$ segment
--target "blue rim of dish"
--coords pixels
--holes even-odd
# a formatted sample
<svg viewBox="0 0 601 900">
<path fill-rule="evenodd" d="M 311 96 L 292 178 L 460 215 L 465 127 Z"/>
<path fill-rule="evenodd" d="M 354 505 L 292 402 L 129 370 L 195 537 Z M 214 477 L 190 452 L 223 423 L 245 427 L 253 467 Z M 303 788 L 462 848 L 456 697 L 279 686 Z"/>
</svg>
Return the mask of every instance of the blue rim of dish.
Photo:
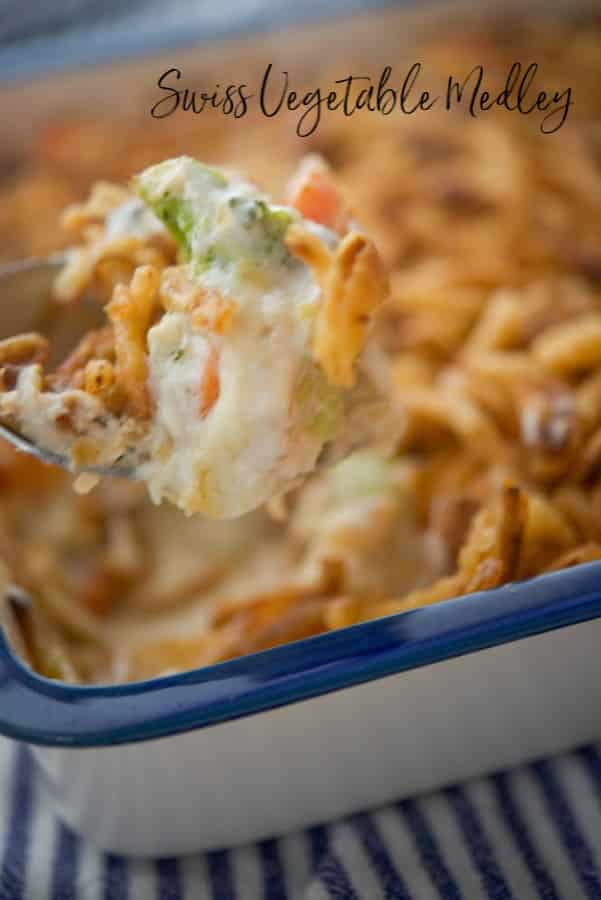
<svg viewBox="0 0 601 900">
<path fill-rule="evenodd" d="M 158 738 L 213 725 L 304 700 L 405 671 L 601 616 L 601 563 L 590 563 L 522 582 L 382 618 L 204 668 L 138 683 L 92 687 L 68 685 L 39 677 L 20 662 L 0 633 L 0 733 L 31 744 L 75 747 L 106 746 Z"/>
<path fill-rule="evenodd" d="M 272 33 L 287 28 L 317 25 L 326 20 L 332 20 L 355 13 L 371 13 L 393 7 L 416 8 L 416 0 L 325 0 L 308 8 L 300 4 L 268 5 L 234 21 L 182 23 L 158 29 L 152 27 L 152 21 L 118 24 L 111 32 L 100 24 L 92 30 L 93 42 L 84 22 L 77 28 L 61 33 L 15 41 L 0 47 L 0 88 L 22 79 L 33 79 L 75 68 L 82 68 L 150 55 L 208 43 Z M 437 0 L 420 0 L 420 6 L 436 4 Z"/>
</svg>

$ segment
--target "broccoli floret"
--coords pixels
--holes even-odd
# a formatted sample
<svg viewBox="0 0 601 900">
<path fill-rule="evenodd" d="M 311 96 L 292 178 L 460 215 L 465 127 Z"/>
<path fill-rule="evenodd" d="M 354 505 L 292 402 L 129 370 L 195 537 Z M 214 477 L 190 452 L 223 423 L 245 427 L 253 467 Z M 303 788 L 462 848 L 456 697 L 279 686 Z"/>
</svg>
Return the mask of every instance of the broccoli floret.
<svg viewBox="0 0 601 900">
<path fill-rule="evenodd" d="M 142 200 L 164 224 L 177 243 L 184 260 L 189 260 L 192 255 L 192 238 L 194 230 L 203 224 L 193 210 L 191 202 L 181 196 L 181 183 L 182 171 L 186 171 L 186 178 L 197 178 L 201 182 L 208 179 L 214 186 L 222 188 L 227 186 L 227 180 L 220 172 L 186 157 L 166 161 L 148 168 L 133 180 L 134 188 Z"/>
<path fill-rule="evenodd" d="M 225 266 L 244 259 L 268 258 L 281 265 L 292 265 L 295 261 L 285 246 L 284 237 L 287 229 L 294 219 L 294 213 L 290 210 L 275 208 L 264 200 L 244 193 L 248 187 L 243 187 L 240 193 L 227 197 L 227 202 L 220 190 L 228 188 L 229 182 L 221 173 L 188 157 L 179 157 L 148 168 L 134 180 L 134 187 L 143 201 L 164 224 L 177 243 L 183 260 L 192 264 L 198 275 L 214 264 Z M 223 206 L 231 215 L 230 228 Z M 210 240 L 214 231 L 222 234 Z"/>
<path fill-rule="evenodd" d="M 151 208 L 155 214 L 163 223 L 178 245 L 184 261 L 188 261 L 191 255 L 190 236 L 195 223 L 189 203 L 166 192 L 161 199 L 153 203 Z"/>
</svg>

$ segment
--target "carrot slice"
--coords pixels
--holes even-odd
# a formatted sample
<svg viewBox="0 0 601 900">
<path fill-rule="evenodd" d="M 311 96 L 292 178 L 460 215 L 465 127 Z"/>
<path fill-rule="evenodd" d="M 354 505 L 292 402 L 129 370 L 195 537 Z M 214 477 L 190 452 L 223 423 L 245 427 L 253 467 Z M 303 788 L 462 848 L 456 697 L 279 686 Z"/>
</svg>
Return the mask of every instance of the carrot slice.
<svg viewBox="0 0 601 900">
<path fill-rule="evenodd" d="M 325 226 L 341 234 L 347 233 L 349 222 L 341 196 L 330 178 L 327 171 L 320 166 L 315 166 L 307 169 L 298 183 L 293 188 L 290 200 L 290 205 L 299 211 L 304 218 Z"/>
<path fill-rule="evenodd" d="M 220 384 L 218 368 L 219 358 L 218 351 L 214 348 L 210 348 L 206 364 L 203 369 L 199 389 L 199 415 L 201 418 L 205 417 L 214 405 L 219 395 L 220 388 Z"/>
</svg>

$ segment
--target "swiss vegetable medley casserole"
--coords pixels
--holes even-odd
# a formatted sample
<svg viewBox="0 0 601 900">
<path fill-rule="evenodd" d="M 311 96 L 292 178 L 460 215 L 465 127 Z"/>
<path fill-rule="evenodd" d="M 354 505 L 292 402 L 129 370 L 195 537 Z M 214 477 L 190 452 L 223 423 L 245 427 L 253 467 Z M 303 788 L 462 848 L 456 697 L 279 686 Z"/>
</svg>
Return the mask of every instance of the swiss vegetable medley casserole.
<svg viewBox="0 0 601 900">
<path fill-rule="evenodd" d="M 39 674 L 74 682 L 114 683 L 194 668 L 353 624 L 601 558 L 601 30 L 592 22 L 475 30 L 425 44 L 419 58 L 436 77 L 486 62 L 487 77 L 501 81 L 514 59 L 530 62 L 535 47 L 541 80 L 572 87 L 574 106 L 564 128 L 544 136 L 532 118 L 499 108 L 477 118 L 436 108 L 420 116 L 329 115 L 310 138 L 298 139 L 286 118 L 232 123 L 216 115 L 118 121 L 78 118 L 47 126 L 20 159 L 0 159 L 0 254 L 7 260 L 67 248 L 51 301 L 52 317 L 72 315 L 85 298 L 97 304 L 101 321 L 57 360 L 42 329 L 0 340 L 0 420 L 70 459 L 69 474 L 0 444 L 0 533 L 1 621 L 14 648 Z M 136 480 L 78 474 L 98 463 L 126 467 Z"/>
</svg>

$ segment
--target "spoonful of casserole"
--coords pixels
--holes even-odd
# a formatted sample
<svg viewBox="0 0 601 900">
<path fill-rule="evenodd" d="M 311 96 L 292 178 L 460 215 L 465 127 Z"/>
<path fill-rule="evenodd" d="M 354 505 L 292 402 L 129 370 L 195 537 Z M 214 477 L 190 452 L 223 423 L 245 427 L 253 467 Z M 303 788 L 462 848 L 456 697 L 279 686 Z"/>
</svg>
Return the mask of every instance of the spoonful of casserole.
<svg viewBox="0 0 601 900">
<path fill-rule="evenodd" d="M 78 473 L 119 474 L 144 480 L 155 503 L 165 498 L 187 512 L 222 518 L 237 517 L 284 493 L 313 471 L 326 456 L 338 458 L 357 444 L 358 420 L 368 424 L 378 397 L 362 364 L 371 318 L 387 293 L 387 282 L 375 245 L 352 224 L 325 165 L 317 158 L 306 159 L 291 186 L 288 205 L 281 207 L 236 174 L 223 172 L 184 156 L 148 168 L 133 180 L 133 193 L 107 185 L 98 186 L 87 205 L 67 211 L 67 219 L 81 232 L 83 244 L 67 252 L 54 287 L 65 317 L 73 313 L 83 294 L 95 290 L 104 302 L 104 323 L 84 333 L 72 353 L 47 372 L 50 347 L 41 333 L 20 334 L 0 342 L 0 420 L 3 434 L 22 448 Z"/>
</svg>

